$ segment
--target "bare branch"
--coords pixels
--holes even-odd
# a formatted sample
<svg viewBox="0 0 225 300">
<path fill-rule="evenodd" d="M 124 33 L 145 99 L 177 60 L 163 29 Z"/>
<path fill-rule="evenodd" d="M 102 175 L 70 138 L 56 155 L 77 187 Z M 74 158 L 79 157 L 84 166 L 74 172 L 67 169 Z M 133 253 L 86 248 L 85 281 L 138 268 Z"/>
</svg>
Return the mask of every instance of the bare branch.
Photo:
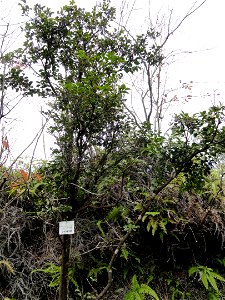
<svg viewBox="0 0 225 300">
<path fill-rule="evenodd" d="M 204 3 L 208 0 L 204 0 L 196 7 L 195 8 L 196 1 L 186 14 L 172 30 L 170 32 L 170 27 L 172 11 L 171 12 L 169 19 L 168 30 L 167 36 L 166 37 L 163 42 L 160 46 L 161 50 L 162 49 L 168 40 L 170 36 L 174 34 L 177 30 L 184 22 L 187 18 L 196 12 L 200 7 L 204 5 Z"/>
</svg>

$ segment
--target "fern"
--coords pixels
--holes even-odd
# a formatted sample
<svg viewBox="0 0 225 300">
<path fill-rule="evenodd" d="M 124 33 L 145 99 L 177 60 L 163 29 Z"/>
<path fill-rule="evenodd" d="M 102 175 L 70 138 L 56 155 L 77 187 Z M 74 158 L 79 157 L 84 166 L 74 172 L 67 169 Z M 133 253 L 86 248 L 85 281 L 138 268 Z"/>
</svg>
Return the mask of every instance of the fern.
<svg viewBox="0 0 225 300">
<path fill-rule="evenodd" d="M 120 206 L 114 207 L 109 213 L 107 217 L 107 219 L 108 221 L 113 220 L 111 221 L 116 222 L 122 218 L 122 219 L 126 220 L 128 215 L 128 210 L 127 208 L 122 206 L 121 204 Z"/>
<path fill-rule="evenodd" d="M 210 291 L 209 292 L 209 299 L 219 299 L 219 291 L 216 280 L 217 280 L 225 282 L 225 278 L 223 277 L 219 274 L 213 271 L 213 269 L 205 266 L 194 266 L 189 269 L 189 276 L 190 276 L 194 274 L 198 274 L 199 277 L 206 290 Z"/>
<path fill-rule="evenodd" d="M 131 290 L 125 295 L 124 300 L 143 300 L 145 299 L 145 295 L 149 295 L 152 299 L 159 300 L 159 298 L 155 291 L 150 287 L 146 284 L 139 284 L 137 278 L 135 274 L 132 279 L 132 283 Z"/>
<path fill-rule="evenodd" d="M 31 272 L 31 274 L 35 273 L 36 272 L 42 272 L 52 277 L 50 284 L 49 282 L 49 287 L 57 287 L 59 286 L 60 276 L 60 266 L 58 266 L 52 263 L 48 263 L 46 268 L 45 269 L 41 268 L 36 269 Z"/>
</svg>

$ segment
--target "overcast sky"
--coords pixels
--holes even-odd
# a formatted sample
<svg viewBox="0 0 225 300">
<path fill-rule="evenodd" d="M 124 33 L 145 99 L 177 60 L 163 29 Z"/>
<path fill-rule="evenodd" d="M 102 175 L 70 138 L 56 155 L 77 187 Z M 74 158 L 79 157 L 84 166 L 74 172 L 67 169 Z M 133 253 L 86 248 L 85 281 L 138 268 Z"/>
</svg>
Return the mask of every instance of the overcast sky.
<svg viewBox="0 0 225 300">
<path fill-rule="evenodd" d="M 176 53 L 175 60 L 169 69 L 168 83 L 173 88 L 179 87 L 180 82 L 188 82 L 193 81 L 192 100 L 184 104 L 180 103 L 175 107 L 171 108 L 170 114 L 183 110 L 191 112 L 198 111 L 206 108 L 214 101 L 217 103 L 224 100 L 225 90 L 225 79 L 224 75 L 225 65 L 224 55 L 225 51 L 225 39 L 224 35 L 225 21 L 224 15 L 225 7 L 225 2 L 221 0 L 207 0 L 203 6 L 186 20 L 170 39 L 166 49 L 169 54 L 172 50 Z M 149 16 L 149 1 L 150 3 L 150 14 L 153 21 L 157 18 L 167 18 L 172 10 L 171 26 L 176 26 L 196 1 L 196 6 L 203 1 L 185 0 L 142 0 L 132 1 L 112 0 L 112 4 L 119 9 L 122 3 L 126 4 L 124 18 L 129 18 L 128 25 L 132 32 L 140 33 L 141 29 L 143 29 Z M 14 157 L 31 141 L 40 128 L 42 123 L 42 119 L 40 113 L 40 102 L 36 99 L 25 99 L 23 103 L 22 109 L 18 107 L 16 114 L 18 120 L 16 128 L 12 129 L 10 137 L 13 148 L 12 152 Z M 0 7 L 1 11 L 11 11 L 6 17 L 11 19 L 11 23 L 20 21 L 20 12 L 16 0 L 0 0 Z M 65 0 L 39 0 L 38 3 L 51 7 L 56 10 L 61 6 L 69 2 Z M 75 4 L 90 9 L 97 2 L 94 0 L 78 0 Z M 38 150 L 39 155 L 43 157 L 43 148 L 41 138 Z M 38 1 L 27 0 L 27 3 L 33 5 Z M 32 146 L 26 154 L 30 155 L 32 151 Z M 45 140 L 48 154 L 49 143 Z M 131 8 L 133 8 L 132 14 L 130 15 Z"/>
</svg>

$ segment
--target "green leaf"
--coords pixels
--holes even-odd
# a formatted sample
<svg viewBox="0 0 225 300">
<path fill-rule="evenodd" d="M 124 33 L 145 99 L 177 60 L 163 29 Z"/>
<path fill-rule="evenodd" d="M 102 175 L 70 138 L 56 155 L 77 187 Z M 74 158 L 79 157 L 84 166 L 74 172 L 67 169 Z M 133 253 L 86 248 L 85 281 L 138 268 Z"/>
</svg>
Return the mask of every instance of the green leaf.
<svg viewBox="0 0 225 300">
<path fill-rule="evenodd" d="M 151 220 L 152 228 L 152 234 L 154 237 L 156 230 L 157 232 L 158 225 L 158 221 L 157 220 L 153 221 L 155 220 Z"/>
<path fill-rule="evenodd" d="M 144 222 L 147 217 L 147 215 L 144 215 L 142 218 L 142 222 Z"/>
<path fill-rule="evenodd" d="M 189 267 L 188 274 L 189 272 L 189 276 L 193 275 L 194 273 L 199 272 L 199 267 L 198 266 L 194 266 L 190 268 Z"/>
<path fill-rule="evenodd" d="M 159 223 L 160 228 L 162 229 L 165 234 L 167 234 L 167 230 L 165 225 L 167 224 L 167 220 L 161 220 Z"/>
<path fill-rule="evenodd" d="M 102 228 L 101 223 L 104 223 L 100 220 L 96 223 L 103 237 L 105 238 L 105 234 L 103 229 Z"/>
<path fill-rule="evenodd" d="M 121 250 L 121 255 L 119 255 L 127 260 L 129 256 L 129 252 L 126 247 L 123 247 Z"/>
<path fill-rule="evenodd" d="M 142 204 L 138 202 L 138 204 L 137 202 L 134 208 L 135 211 L 141 211 L 143 209 L 143 205 Z"/>
<path fill-rule="evenodd" d="M 141 284 L 141 288 L 139 289 L 139 293 L 143 294 L 147 294 L 151 296 L 156 300 L 160 300 L 157 294 L 152 288 L 145 284 Z"/>
<path fill-rule="evenodd" d="M 160 212 L 156 211 L 155 212 L 153 211 L 151 212 L 146 212 L 142 219 L 142 222 L 144 222 L 148 216 L 152 216 L 152 217 L 156 216 L 160 214 Z"/>
<path fill-rule="evenodd" d="M 211 274 L 207 276 L 209 282 L 215 291 L 216 290 L 218 293 L 218 289 L 216 281 L 212 275 L 213 274 Z"/>
<path fill-rule="evenodd" d="M 158 211 L 154 211 L 150 212 L 146 212 L 145 215 L 150 216 L 148 215 L 152 216 L 155 216 L 160 214 L 160 212 Z"/>
<path fill-rule="evenodd" d="M 132 289 L 133 289 L 135 290 L 139 288 L 139 284 L 137 280 L 137 276 L 135 274 L 132 278 Z"/>
<path fill-rule="evenodd" d="M 201 280 L 206 289 L 208 290 L 208 278 L 205 272 L 202 272 L 201 275 Z"/>
<path fill-rule="evenodd" d="M 143 300 L 143 299 L 139 294 L 137 291 L 132 291 L 128 292 L 125 296 L 124 300 Z"/>
<path fill-rule="evenodd" d="M 208 296 L 208 300 L 220 300 L 221 299 L 220 296 L 216 291 L 213 290 L 209 292 Z"/>
<path fill-rule="evenodd" d="M 44 269 L 39 268 L 32 271 L 31 274 L 37 272 L 42 272 L 46 274 L 47 274 L 52 277 L 52 279 L 48 286 L 51 287 L 55 287 L 59 286 L 60 278 L 60 273 L 61 267 L 56 265 L 52 263 L 47 263 L 48 267 L 47 267 Z"/>
<path fill-rule="evenodd" d="M 121 207 L 114 207 L 109 213 L 107 217 L 107 220 L 110 220 L 117 221 L 121 214 Z"/>
<path fill-rule="evenodd" d="M 147 225 L 147 228 L 146 226 L 148 233 L 150 230 L 152 225 L 151 220 L 150 220 Z"/>
<path fill-rule="evenodd" d="M 211 275 L 215 278 L 221 281 L 225 282 L 225 278 L 218 274 L 219 273 L 211 272 Z"/>
</svg>

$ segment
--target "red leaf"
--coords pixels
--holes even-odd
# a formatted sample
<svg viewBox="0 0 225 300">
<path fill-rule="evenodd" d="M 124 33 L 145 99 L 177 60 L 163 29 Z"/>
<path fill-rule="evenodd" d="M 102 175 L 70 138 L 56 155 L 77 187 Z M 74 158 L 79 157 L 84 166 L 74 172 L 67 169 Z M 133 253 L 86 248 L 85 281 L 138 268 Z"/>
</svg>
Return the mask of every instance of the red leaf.
<svg viewBox="0 0 225 300">
<path fill-rule="evenodd" d="M 2 141 L 2 146 L 4 150 L 9 150 L 9 145 L 7 137 L 5 137 Z"/>
<path fill-rule="evenodd" d="M 26 183 L 28 182 L 28 174 L 22 169 L 21 168 L 20 172 L 23 178 Z"/>
</svg>

